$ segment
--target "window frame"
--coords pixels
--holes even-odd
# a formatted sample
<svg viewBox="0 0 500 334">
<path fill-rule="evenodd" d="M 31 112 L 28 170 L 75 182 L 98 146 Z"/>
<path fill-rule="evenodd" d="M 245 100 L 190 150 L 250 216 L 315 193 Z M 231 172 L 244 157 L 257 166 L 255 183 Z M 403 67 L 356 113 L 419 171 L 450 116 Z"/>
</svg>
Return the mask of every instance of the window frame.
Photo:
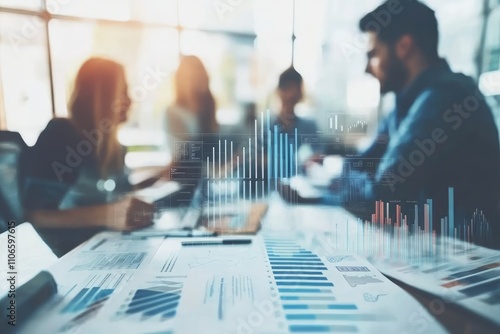
<svg viewBox="0 0 500 334">
<path fill-rule="evenodd" d="M 46 49 L 48 64 L 52 109 L 52 117 L 57 117 L 56 108 L 56 101 L 54 87 L 54 83 L 53 62 L 51 54 L 51 47 L 49 25 L 51 20 L 57 20 L 77 22 L 90 22 L 100 24 L 109 24 L 121 26 L 146 26 L 150 27 L 176 29 L 178 44 L 178 58 L 182 57 L 181 50 L 181 40 L 183 31 L 195 31 L 212 34 L 223 35 L 230 37 L 249 38 L 257 39 L 256 33 L 248 33 L 213 29 L 193 28 L 189 28 L 183 27 L 180 23 L 180 14 L 177 9 L 177 25 L 143 21 L 134 19 L 134 20 L 121 21 L 112 19 L 96 18 L 69 15 L 52 13 L 48 11 L 48 0 L 41 0 L 41 6 L 40 10 L 27 9 L 21 8 L 5 7 L 0 5 L 0 13 L 9 13 L 30 16 L 36 16 L 40 18 L 44 21 L 44 28 L 46 36 Z M 6 112 L 4 103 L 0 103 L 0 129 L 5 129 L 7 124 L 6 119 Z M 2 87 L 2 83 L 0 83 L 0 90 Z M 0 93 L 3 94 L 3 89 Z"/>
</svg>

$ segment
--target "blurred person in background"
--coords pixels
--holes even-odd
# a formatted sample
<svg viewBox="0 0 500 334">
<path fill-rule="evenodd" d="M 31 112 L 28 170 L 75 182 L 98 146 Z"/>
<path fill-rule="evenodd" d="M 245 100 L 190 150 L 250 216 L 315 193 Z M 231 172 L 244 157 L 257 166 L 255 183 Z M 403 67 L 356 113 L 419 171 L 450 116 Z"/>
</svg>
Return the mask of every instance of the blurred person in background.
<svg viewBox="0 0 500 334">
<path fill-rule="evenodd" d="M 279 77 L 277 89 L 277 94 L 280 101 L 280 110 L 276 117 L 271 118 L 271 132 L 274 133 L 276 127 L 278 133 L 287 134 L 290 142 L 294 142 L 296 133 L 298 160 L 300 164 L 308 165 L 313 162 L 320 159 L 323 148 L 321 143 L 317 125 L 315 120 L 301 117 L 297 115 L 297 105 L 304 99 L 304 88 L 303 77 L 294 67 L 290 67 L 283 72 Z M 278 159 L 285 160 L 284 155 Z M 272 175 L 277 176 L 278 171 Z M 273 167 L 273 162 L 270 167 Z"/>
<path fill-rule="evenodd" d="M 172 140 L 179 140 L 184 141 L 195 140 L 199 140 L 202 134 L 211 134 L 219 132 L 219 126 L 216 119 L 216 103 L 209 86 L 209 76 L 202 62 L 197 56 L 182 56 L 178 69 L 175 75 L 175 102 L 167 110 L 167 130 L 169 135 L 173 137 Z"/>
<path fill-rule="evenodd" d="M 165 170 L 165 178 L 180 182 L 183 187 L 183 194 L 176 203 L 180 205 L 189 205 L 191 199 L 199 180 L 203 177 L 205 170 L 206 156 L 212 157 L 212 148 L 218 146 L 219 135 L 219 125 L 216 119 L 216 103 L 210 88 L 210 78 L 204 65 L 198 57 L 191 55 L 186 55 L 181 57 L 180 63 L 174 77 L 175 95 L 175 102 L 166 109 L 166 129 L 168 141 L 173 158 L 171 163 Z"/>
<path fill-rule="evenodd" d="M 493 229 L 487 246 L 500 247 L 500 159 L 499 136 L 491 110 L 473 79 L 462 74 L 452 72 L 447 62 L 438 56 L 438 24 L 434 11 L 420 1 L 402 0 L 396 3 L 388 0 L 361 19 L 359 25 L 361 31 L 367 34 L 369 39 L 368 60 L 366 71 L 379 81 L 381 94 L 396 92 L 396 107 L 380 124 L 378 133 L 372 145 L 355 158 L 378 160 L 375 173 L 359 168 L 349 169 L 349 176 L 344 175 L 334 180 L 330 188 L 330 194 L 324 200 L 333 204 L 349 205 L 344 194 L 355 191 L 359 198 L 364 198 L 368 207 L 372 207 L 375 200 L 420 201 L 433 200 L 434 221 L 438 221 L 448 214 L 448 188 L 453 186 L 455 195 L 455 226 L 470 220 L 476 210 L 483 210 Z M 356 189 L 349 185 L 352 178 L 362 181 Z M 385 24 L 379 23 L 382 16 Z"/>
<path fill-rule="evenodd" d="M 291 136 L 295 136 L 295 128 L 297 131 L 298 135 L 318 135 L 318 128 L 314 120 L 305 119 L 296 115 L 296 107 L 302 100 L 304 96 L 303 78 L 299 72 L 297 72 L 295 68 L 290 67 L 281 74 L 278 81 L 277 93 L 281 104 L 279 114 L 271 122 L 271 129 L 273 129 L 276 124 L 280 133 L 285 133 Z M 299 140 L 299 146 L 303 143 Z"/>
<path fill-rule="evenodd" d="M 125 150 L 118 141 L 117 134 L 120 125 L 126 121 L 131 103 L 128 93 L 124 68 L 114 61 L 98 58 L 93 58 L 86 61 L 79 70 L 69 105 L 69 118 L 54 118 L 41 133 L 35 145 L 27 151 L 21 159 L 21 189 L 24 189 L 23 202 L 29 218 L 39 228 L 108 228 L 118 230 L 127 230 L 141 227 L 151 223 L 153 207 L 126 194 L 133 189 L 128 182 L 124 160 Z"/>
</svg>

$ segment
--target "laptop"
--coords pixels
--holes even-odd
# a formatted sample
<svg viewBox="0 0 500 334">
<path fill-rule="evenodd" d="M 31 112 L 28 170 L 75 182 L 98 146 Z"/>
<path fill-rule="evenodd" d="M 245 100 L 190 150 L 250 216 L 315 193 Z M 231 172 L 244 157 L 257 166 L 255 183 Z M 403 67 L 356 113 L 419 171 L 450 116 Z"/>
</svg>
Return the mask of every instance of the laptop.
<svg viewBox="0 0 500 334">
<path fill-rule="evenodd" d="M 267 211 L 268 207 L 268 203 L 263 199 L 248 199 L 242 196 L 241 189 L 243 181 L 227 180 L 214 181 L 212 180 L 202 179 L 197 187 L 191 204 L 183 218 L 181 224 L 186 228 L 199 228 L 219 234 L 254 234 L 258 232 L 261 226 L 261 222 Z"/>
<path fill-rule="evenodd" d="M 180 220 L 176 228 L 187 230 L 194 230 L 199 229 L 217 234 L 255 234 L 260 228 L 260 223 L 268 208 L 267 202 L 260 200 L 249 200 L 240 196 L 240 181 L 225 181 L 227 180 L 216 181 L 201 179 L 194 188 L 194 191 L 190 191 L 183 185 L 173 186 L 163 186 L 167 190 L 168 196 L 158 199 L 154 203 L 155 207 L 161 210 L 166 207 L 164 203 L 168 203 L 170 208 L 175 208 L 175 212 Z M 178 205 L 186 202 L 183 200 L 188 198 L 187 194 L 182 194 L 183 191 L 189 193 L 190 196 L 189 205 Z M 172 202 L 177 202 L 171 206 Z M 183 198 L 180 202 L 179 198 Z M 153 225 L 152 229 L 156 229 Z"/>
</svg>

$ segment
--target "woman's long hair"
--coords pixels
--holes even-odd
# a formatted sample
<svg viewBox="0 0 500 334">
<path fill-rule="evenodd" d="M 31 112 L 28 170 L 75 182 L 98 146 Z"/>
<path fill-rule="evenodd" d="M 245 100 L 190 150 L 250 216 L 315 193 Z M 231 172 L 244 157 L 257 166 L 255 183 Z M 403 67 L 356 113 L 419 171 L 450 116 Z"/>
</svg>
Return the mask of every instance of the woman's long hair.
<svg viewBox="0 0 500 334">
<path fill-rule="evenodd" d="M 194 113 L 198 121 L 201 133 L 213 133 L 218 131 L 218 125 L 216 119 L 216 110 L 215 101 L 209 87 L 209 79 L 208 74 L 203 64 L 199 58 L 195 56 L 183 56 L 175 76 L 176 100 L 176 104 Z"/>
<path fill-rule="evenodd" d="M 102 178 L 108 177 L 123 170 L 123 160 L 122 149 L 117 137 L 118 126 L 124 114 L 130 106 L 130 101 L 126 92 L 125 72 L 123 66 L 113 61 L 99 58 L 91 58 L 82 65 L 77 75 L 74 90 L 69 105 L 69 116 L 81 135 L 85 133 L 92 133 L 95 140 L 93 144 L 95 158 Z"/>
</svg>

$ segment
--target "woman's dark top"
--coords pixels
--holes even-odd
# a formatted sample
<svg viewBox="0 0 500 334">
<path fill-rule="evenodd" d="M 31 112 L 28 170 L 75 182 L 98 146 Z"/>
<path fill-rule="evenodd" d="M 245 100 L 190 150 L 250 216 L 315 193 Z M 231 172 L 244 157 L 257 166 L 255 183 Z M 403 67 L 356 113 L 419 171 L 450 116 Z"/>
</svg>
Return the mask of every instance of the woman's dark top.
<svg viewBox="0 0 500 334">
<path fill-rule="evenodd" d="M 116 173 L 105 180 L 101 179 L 95 153 L 97 132 L 93 132 L 94 136 L 79 132 L 71 121 L 67 119 L 59 118 L 50 121 L 39 137 L 35 145 L 27 150 L 21 158 L 20 170 L 21 174 L 21 187 L 24 207 L 29 210 L 38 209 L 67 209 L 90 205 L 103 204 L 115 200 L 118 194 L 131 190 L 125 170 Z"/>
</svg>

